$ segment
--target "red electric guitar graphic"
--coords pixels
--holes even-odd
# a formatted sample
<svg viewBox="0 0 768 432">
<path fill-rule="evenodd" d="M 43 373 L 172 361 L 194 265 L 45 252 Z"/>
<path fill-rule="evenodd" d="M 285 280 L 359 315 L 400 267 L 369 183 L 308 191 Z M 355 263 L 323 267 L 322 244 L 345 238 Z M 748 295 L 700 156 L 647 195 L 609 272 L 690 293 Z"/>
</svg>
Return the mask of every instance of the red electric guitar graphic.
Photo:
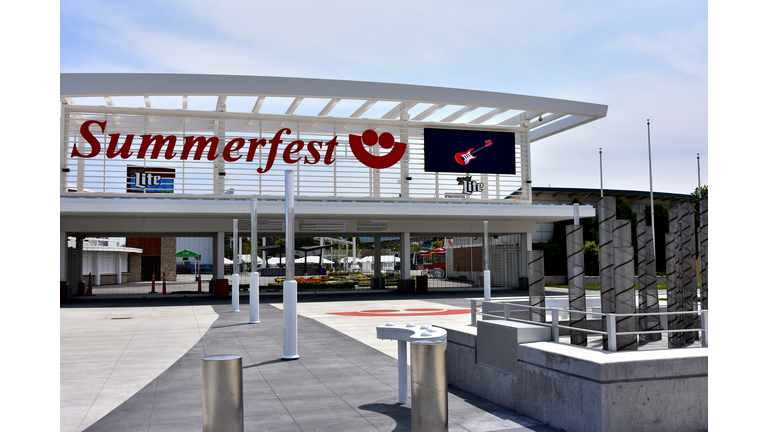
<svg viewBox="0 0 768 432">
<path fill-rule="evenodd" d="M 478 158 L 474 154 L 487 147 L 489 147 L 493 144 L 491 140 L 486 140 L 484 146 L 477 149 L 471 148 L 467 151 L 462 153 L 457 153 L 454 158 L 457 163 L 462 166 L 467 166 L 472 159 Z"/>
</svg>

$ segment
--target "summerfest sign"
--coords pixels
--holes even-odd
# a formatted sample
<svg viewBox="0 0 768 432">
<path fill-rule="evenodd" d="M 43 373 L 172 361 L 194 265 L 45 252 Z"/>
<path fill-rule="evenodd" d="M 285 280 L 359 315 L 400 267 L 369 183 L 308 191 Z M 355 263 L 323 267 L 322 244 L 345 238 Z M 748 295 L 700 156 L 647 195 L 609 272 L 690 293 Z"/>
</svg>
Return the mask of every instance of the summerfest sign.
<svg viewBox="0 0 768 432">
<path fill-rule="evenodd" d="M 180 139 L 175 135 L 140 135 L 141 141 L 135 159 L 170 160 L 178 158 L 182 160 L 202 160 L 215 161 L 220 155 L 226 162 L 238 162 L 244 157 L 246 162 L 253 162 L 259 147 L 269 148 L 269 153 L 265 167 L 258 167 L 257 172 L 261 174 L 268 172 L 272 167 L 278 154 L 278 146 L 283 143 L 283 136 L 291 134 L 291 129 L 283 128 L 276 132 L 272 139 L 260 138 L 234 138 L 221 147 L 218 137 L 185 136 Z M 395 142 L 393 135 L 387 132 L 380 134 L 370 128 L 361 135 L 349 135 L 350 148 L 357 159 L 364 165 L 374 169 L 386 169 L 397 163 L 404 155 L 407 145 L 403 143 Z M 294 140 L 283 149 L 282 158 L 286 164 L 296 164 L 300 163 L 312 165 L 322 162 L 325 166 L 335 163 L 334 150 L 338 144 L 336 135 L 328 142 Z M 103 134 L 106 130 L 107 121 L 88 120 L 80 126 L 80 133 L 90 146 L 90 152 L 80 151 L 75 143 L 72 149 L 71 157 L 92 158 L 99 156 L 102 151 L 102 145 L 90 130 L 93 125 L 98 126 Z M 135 138 L 135 134 L 127 134 L 120 145 L 120 133 L 109 134 L 110 139 L 104 152 L 107 159 L 129 159 L 135 155 L 131 148 Z M 377 144 L 384 149 L 391 149 L 386 155 L 378 156 L 371 154 L 365 147 L 372 147 Z M 308 155 L 299 154 L 306 148 Z M 242 150 L 247 150 L 244 154 L 237 154 Z"/>
</svg>

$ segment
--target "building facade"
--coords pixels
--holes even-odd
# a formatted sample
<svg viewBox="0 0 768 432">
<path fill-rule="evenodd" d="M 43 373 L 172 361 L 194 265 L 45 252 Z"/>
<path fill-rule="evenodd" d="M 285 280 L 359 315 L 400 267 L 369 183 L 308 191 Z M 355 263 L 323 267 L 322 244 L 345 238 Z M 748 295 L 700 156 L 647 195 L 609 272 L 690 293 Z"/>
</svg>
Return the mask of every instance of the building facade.
<svg viewBox="0 0 768 432">
<path fill-rule="evenodd" d="M 250 220 L 252 202 L 257 208 L 258 222 L 254 233 L 249 224 L 238 231 L 240 236 L 284 236 L 286 229 L 286 200 L 290 194 L 295 201 L 294 229 L 298 237 L 399 237 L 404 250 L 409 250 L 412 238 L 481 238 L 487 230 L 490 236 L 516 236 L 515 246 L 495 260 L 493 265 L 516 269 L 513 273 L 523 278 L 537 224 L 572 219 L 573 205 L 537 205 L 531 186 L 531 144 L 606 116 L 606 105 L 501 93 L 397 84 L 272 77 L 162 74 L 61 74 L 60 211 L 62 252 L 71 237 L 210 238 L 213 245 L 213 278 L 224 278 L 224 238 L 233 235 L 233 220 Z M 69 282 L 68 253 L 62 253 L 61 273 L 63 298 L 75 293 Z M 584 217 L 594 217 L 594 206 L 582 205 L 578 211 Z M 294 190 L 285 192 L 288 171 L 294 176 Z M 494 286 L 515 286 L 518 281 L 506 279 Z M 381 270 L 381 258 L 373 260 L 374 273 Z"/>
</svg>

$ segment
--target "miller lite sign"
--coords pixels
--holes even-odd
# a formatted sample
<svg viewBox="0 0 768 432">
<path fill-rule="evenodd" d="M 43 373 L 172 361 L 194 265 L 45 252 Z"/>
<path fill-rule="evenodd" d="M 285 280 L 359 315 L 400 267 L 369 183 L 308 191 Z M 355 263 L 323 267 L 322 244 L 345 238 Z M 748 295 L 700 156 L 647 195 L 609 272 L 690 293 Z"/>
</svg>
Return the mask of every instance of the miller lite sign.
<svg viewBox="0 0 768 432">
<path fill-rule="evenodd" d="M 147 167 L 127 166 L 127 192 L 132 193 L 173 193 L 175 173 L 175 169 Z"/>
<path fill-rule="evenodd" d="M 459 184 L 463 186 L 462 194 L 470 195 L 474 192 L 482 192 L 484 187 L 484 183 L 480 182 L 473 181 L 471 176 L 467 176 L 463 177 L 457 177 L 456 179 Z"/>
</svg>

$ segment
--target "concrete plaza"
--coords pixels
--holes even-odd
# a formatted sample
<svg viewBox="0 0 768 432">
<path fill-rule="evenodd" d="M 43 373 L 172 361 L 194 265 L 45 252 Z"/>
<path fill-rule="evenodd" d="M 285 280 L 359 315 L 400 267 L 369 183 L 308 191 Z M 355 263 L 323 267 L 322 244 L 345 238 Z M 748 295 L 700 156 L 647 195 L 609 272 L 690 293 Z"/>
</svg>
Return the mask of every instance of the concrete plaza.
<svg viewBox="0 0 768 432">
<path fill-rule="evenodd" d="M 299 296 L 298 349 L 300 360 L 282 361 L 282 295 L 261 295 L 259 308 L 261 324 L 249 324 L 248 293 L 240 297 L 240 312 L 232 312 L 231 300 L 206 297 L 175 297 L 140 299 L 91 298 L 61 305 L 60 312 L 60 427 L 62 431 L 186 431 L 202 429 L 202 389 L 201 358 L 217 354 L 243 355 L 244 409 L 246 431 L 411 431 L 410 403 L 398 404 L 397 379 L 397 342 L 377 340 L 375 327 L 388 321 L 453 327 L 470 325 L 468 297 L 482 296 L 482 291 L 444 292 L 416 295 L 385 293 L 353 293 Z M 556 430 L 449 385 L 449 430 L 454 431 L 552 431 Z M 498 295 L 517 295 L 512 290 Z"/>
</svg>

